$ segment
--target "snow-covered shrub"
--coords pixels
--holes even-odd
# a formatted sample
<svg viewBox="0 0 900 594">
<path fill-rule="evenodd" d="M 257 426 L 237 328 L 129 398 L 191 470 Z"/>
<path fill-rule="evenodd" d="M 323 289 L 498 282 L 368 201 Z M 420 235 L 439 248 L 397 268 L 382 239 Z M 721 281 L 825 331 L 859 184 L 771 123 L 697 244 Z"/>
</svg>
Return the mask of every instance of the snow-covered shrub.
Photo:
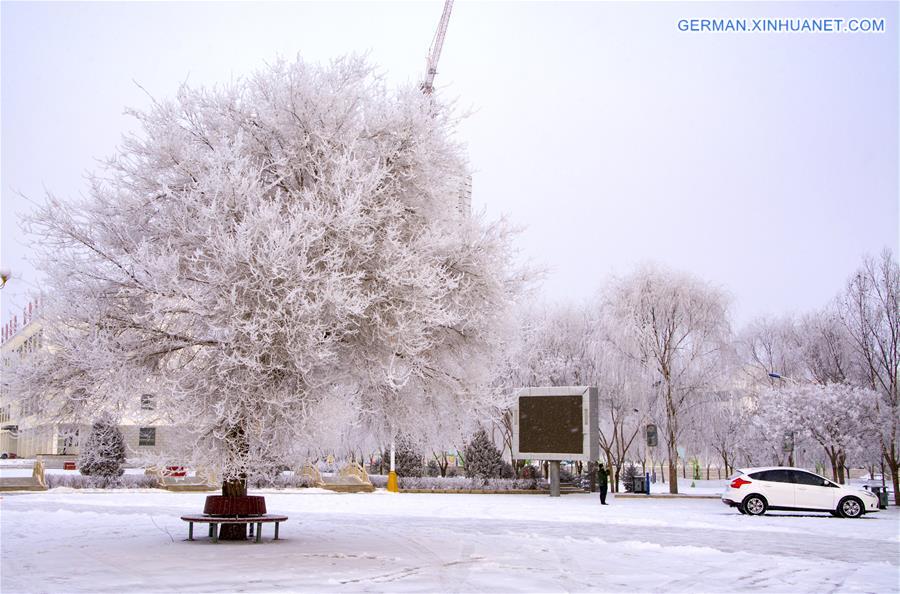
<svg viewBox="0 0 900 594">
<path fill-rule="evenodd" d="M 485 480 L 474 477 L 457 477 L 453 478 L 431 477 L 404 477 L 400 476 L 400 489 L 433 490 L 484 490 L 488 491 L 511 490 L 529 490 L 550 488 L 545 481 L 538 481 L 527 479 L 506 479 L 494 478 Z"/>
<path fill-rule="evenodd" d="M 512 482 L 514 489 L 531 490 L 540 489 L 544 490 L 549 488 L 549 482 L 545 479 L 538 477 L 537 478 L 523 479 L 514 479 Z"/>
<path fill-rule="evenodd" d="M 561 468 L 559 475 L 560 482 L 567 483 L 572 483 L 575 479 L 575 475 L 566 468 Z"/>
<path fill-rule="evenodd" d="M 452 478 L 460 476 L 460 467 L 456 466 L 448 466 L 445 476 L 447 478 Z"/>
<path fill-rule="evenodd" d="M 49 473 L 44 476 L 48 488 L 64 487 L 78 489 L 94 488 L 99 489 L 123 489 L 146 488 L 160 488 L 157 477 L 153 475 L 135 474 L 124 474 L 120 476 L 85 475 L 67 474 L 53 474 Z"/>
<path fill-rule="evenodd" d="M 500 477 L 504 479 L 513 479 L 517 478 L 515 470 L 513 466 L 505 460 L 501 462 Z"/>
<path fill-rule="evenodd" d="M 310 477 L 305 475 L 289 473 L 280 473 L 274 476 L 257 477 L 248 481 L 248 484 L 256 488 L 273 488 L 277 489 L 286 488 L 306 488 L 314 486 Z"/>
<path fill-rule="evenodd" d="M 485 482 L 476 479 L 463 477 L 406 477 L 400 476 L 400 489 L 464 491 L 469 490 L 524 490 L 549 489 L 549 484 L 543 480 L 521 479 L 490 479 Z M 377 488 L 385 488 L 387 483 L 387 475 L 370 475 L 369 477 L 373 485 Z"/>
<path fill-rule="evenodd" d="M 102 418 L 94 421 L 90 435 L 82 447 L 78 462 L 82 474 L 87 476 L 110 477 L 117 477 L 122 475 L 124 471 L 123 466 L 126 451 L 124 438 L 120 430 L 110 418 Z"/>
<path fill-rule="evenodd" d="M 466 445 L 464 454 L 465 464 L 465 473 L 467 477 L 484 479 L 499 478 L 502 459 L 500 451 L 490 438 L 484 428 L 480 428 L 475 434 L 470 442 Z"/>
</svg>

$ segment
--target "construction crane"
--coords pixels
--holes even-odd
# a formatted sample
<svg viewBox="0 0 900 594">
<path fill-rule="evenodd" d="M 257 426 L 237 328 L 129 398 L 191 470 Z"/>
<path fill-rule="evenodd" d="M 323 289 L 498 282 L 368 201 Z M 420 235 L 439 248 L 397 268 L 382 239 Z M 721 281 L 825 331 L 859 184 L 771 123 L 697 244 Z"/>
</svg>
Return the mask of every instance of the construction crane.
<svg viewBox="0 0 900 594">
<path fill-rule="evenodd" d="M 453 4 L 453 0 L 445 0 L 443 12 L 429 50 L 429 53 L 426 59 L 426 72 L 424 80 L 420 85 L 420 88 L 424 94 L 429 95 L 433 92 L 433 84 L 435 76 L 437 72 L 437 67 L 446 33 Z"/>
<path fill-rule="evenodd" d="M 426 96 L 432 95 L 434 79 L 437 72 L 437 67 L 448 26 L 454 0 L 445 0 L 443 12 L 433 39 L 426 61 L 426 68 L 425 77 L 419 87 Z M 460 213 L 467 216 L 471 211 L 472 176 L 468 174 L 460 189 L 458 207 Z"/>
</svg>

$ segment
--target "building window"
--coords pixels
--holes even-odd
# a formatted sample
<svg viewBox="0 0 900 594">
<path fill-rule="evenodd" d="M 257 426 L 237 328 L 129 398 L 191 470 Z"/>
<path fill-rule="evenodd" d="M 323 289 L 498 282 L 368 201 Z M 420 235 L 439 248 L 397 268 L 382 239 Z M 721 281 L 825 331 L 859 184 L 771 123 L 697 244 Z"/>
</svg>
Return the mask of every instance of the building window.
<svg viewBox="0 0 900 594">
<path fill-rule="evenodd" d="M 156 428 L 143 428 L 143 427 L 139 429 L 139 446 L 156 446 Z"/>
<path fill-rule="evenodd" d="M 154 396 L 150 394 L 142 394 L 141 397 L 141 410 L 152 410 L 156 409 Z"/>
</svg>

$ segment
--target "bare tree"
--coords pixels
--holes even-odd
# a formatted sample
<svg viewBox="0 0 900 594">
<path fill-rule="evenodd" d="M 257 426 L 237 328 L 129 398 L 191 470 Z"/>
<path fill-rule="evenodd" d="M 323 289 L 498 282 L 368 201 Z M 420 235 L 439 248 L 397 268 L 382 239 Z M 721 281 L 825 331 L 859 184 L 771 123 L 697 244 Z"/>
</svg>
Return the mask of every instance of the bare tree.
<svg viewBox="0 0 900 594">
<path fill-rule="evenodd" d="M 857 382 L 879 393 L 879 417 L 883 423 L 881 427 L 881 449 L 884 460 L 891 472 L 895 497 L 895 504 L 900 505 L 900 410 L 900 389 L 898 385 L 898 368 L 900 364 L 900 267 L 889 250 L 885 250 L 878 259 L 866 257 L 862 265 L 849 281 L 845 290 L 839 301 L 839 315 L 850 337 L 853 351 L 859 367 Z"/>
<path fill-rule="evenodd" d="M 679 423 L 682 417 L 710 388 L 719 374 L 723 352 L 729 347 L 730 329 L 727 316 L 728 299 L 723 292 L 692 276 L 655 267 L 646 267 L 625 278 L 612 283 L 605 298 L 609 318 L 616 323 L 615 341 L 621 351 L 653 373 L 660 383 L 660 407 L 669 462 L 670 493 L 677 493 L 677 476 L 678 444 L 685 428 Z"/>
<path fill-rule="evenodd" d="M 739 354 L 742 360 L 744 373 L 749 384 L 764 387 L 771 387 L 777 384 L 778 380 L 769 374 L 774 374 L 784 377 L 794 377 L 801 372 L 801 365 L 797 355 L 800 344 L 794 319 L 788 316 L 774 318 L 766 317 L 753 320 L 743 328 L 736 341 Z"/>
<path fill-rule="evenodd" d="M 850 336 L 842 323 L 836 307 L 829 307 L 803 316 L 796 327 L 799 349 L 799 358 L 805 375 L 810 381 L 823 385 L 833 383 L 843 383 L 849 381 L 854 371 L 852 360 L 852 348 Z"/>
<path fill-rule="evenodd" d="M 592 357 L 596 365 L 594 380 L 599 390 L 599 435 L 600 447 L 604 452 L 611 475 L 613 492 L 617 490 L 622 470 L 629 460 L 629 453 L 650 413 L 650 395 L 656 388 L 652 386 L 647 374 L 641 366 L 616 349 L 605 321 L 601 318 L 591 330 L 596 339 Z"/>
</svg>

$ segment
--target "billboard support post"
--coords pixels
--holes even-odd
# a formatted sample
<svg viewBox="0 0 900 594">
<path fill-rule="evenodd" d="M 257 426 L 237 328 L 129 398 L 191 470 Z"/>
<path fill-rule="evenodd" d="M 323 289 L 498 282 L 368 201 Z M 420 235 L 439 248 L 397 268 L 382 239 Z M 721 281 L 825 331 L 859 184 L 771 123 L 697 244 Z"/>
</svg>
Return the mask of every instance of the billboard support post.
<svg viewBox="0 0 900 594">
<path fill-rule="evenodd" d="M 550 497 L 560 497 L 560 460 L 551 460 L 549 463 L 550 485 Z"/>
</svg>

